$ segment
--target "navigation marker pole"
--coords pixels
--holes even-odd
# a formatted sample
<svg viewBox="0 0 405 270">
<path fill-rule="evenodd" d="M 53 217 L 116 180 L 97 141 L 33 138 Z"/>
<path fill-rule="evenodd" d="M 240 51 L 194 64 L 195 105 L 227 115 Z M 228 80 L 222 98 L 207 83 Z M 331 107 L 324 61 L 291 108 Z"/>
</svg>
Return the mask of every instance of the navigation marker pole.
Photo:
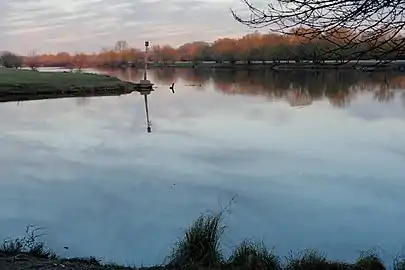
<svg viewBox="0 0 405 270">
<path fill-rule="evenodd" d="M 148 53 L 149 41 L 145 41 L 145 50 L 144 77 L 142 81 L 141 79 L 141 82 L 149 87 L 150 84 L 151 89 L 140 91 L 141 95 L 144 95 L 145 110 L 146 114 L 147 126 L 147 132 L 150 133 L 151 133 L 151 123 L 149 117 L 148 102 L 147 97 L 153 90 L 151 82 L 147 80 L 147 76 L 148 60 Z"/>
<path fill-rule="evenodd" d="M 145 41 L 145 56 L 144 71 L 144 79 L 146 82 L 147 78 L 147 74 L 148 62 L 148 53 L 149 41 Z"/>
</svg>

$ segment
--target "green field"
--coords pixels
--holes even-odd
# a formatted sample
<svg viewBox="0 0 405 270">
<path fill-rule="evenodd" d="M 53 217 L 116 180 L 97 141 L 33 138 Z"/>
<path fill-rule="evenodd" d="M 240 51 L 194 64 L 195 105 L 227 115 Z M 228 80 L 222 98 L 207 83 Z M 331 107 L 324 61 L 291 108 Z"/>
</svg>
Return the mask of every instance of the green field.
<svg viewBox="0 0 405 270">
<path fill-rule="evenodd" d="M 0 68 L 0 102 L 9 101 L 38 99 L 83 96 L 108 95 L 114 95 L 127 94 L 134 91 L 134 84 L 128 82 L 124 82 L 114 77 L 102 75 L 83 73 L 59 72 L 42 72 L 27 70 Z"/>
<path fill-rule="evenodd" d="M 60 87 L 73 86 L 101 86 L 118 84 L 122 84 L 123 82 L 116 78 L 112 77 L 94 74 L 82 73 L 60 72 L 40 72 L 28 70 L 23 70 L 0 68 L 0 87 L 15 85 L 25 85 L 42 87 L 43 86 L 52 86 L 60 88 Z"/>
</svg>

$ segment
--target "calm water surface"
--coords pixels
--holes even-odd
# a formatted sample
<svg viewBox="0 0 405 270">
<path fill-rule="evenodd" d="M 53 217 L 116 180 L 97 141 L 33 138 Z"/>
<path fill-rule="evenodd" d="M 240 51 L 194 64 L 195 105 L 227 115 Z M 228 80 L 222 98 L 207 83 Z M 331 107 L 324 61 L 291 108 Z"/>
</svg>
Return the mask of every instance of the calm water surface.
<svg viewBox="0 0 405 270">
<path fill-rule="evenodd" d="M 325 73 L 313 74 L 294 73 L 258 74 L 219 72 L 215 73 L 187 70 L 150 71 L 150 79 L 159 87 L 148 97 L 154 133 L 147 135 L 142 97 L 136 93 L 126 96 L 50 100 L 0 104 L 1 137 L 0 148 L 0 237 L 21 235 L 27 225 L 34 224 L 47 229 L 46 241 L 62 256 L 93 256 L 122 263 L 147 265 L 161 262 L 171 249 L 173 242 L 183 235 L 184 229 L 202 212 L 220 210 L 236 195 L 236 200 L 225 220 L 228 229 L 222 243 L 225 253 L 246 237 L 254 237 L 272 247 L 281 255 L 306 248 L 316 248 L 328 253 L 331 258 L 353 260 L 361 251 L 381 246 L 384 258 L 390 259 L 403 249 L 405 216 L 405 90 L 405 77 L 386 74 Z M 142 72 L 126 71 L 122 72 L 106 72 L 127 80 L 140 80 Z M 167 86 L 176 81 L 176 93 L 172 94 Z"/>
</svg>

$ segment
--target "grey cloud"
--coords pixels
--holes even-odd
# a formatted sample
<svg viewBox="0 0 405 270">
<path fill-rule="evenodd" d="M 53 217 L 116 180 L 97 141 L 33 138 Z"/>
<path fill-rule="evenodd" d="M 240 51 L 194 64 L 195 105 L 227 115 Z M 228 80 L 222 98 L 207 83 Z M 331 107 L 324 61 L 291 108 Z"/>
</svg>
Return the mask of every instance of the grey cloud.
<svg viewBox="0 0 405 270">
<path fill-rule="evenodd" d="M 240 0 L 106 0 L 74 0 L 62 2 L 53 0 L 19 0 L 15 1 L 7 0 L 0 0 L 0 30 L 4 36 L 0 45 L 0 50 L 5 49 L 14 50 L 20 53 L 25 53 L 29 50 L 46 51 L 97 51 L 106 46 L 113 46 L 117 40 L 125 39 L 131 44 L 138 47 L 142 46 L 144 40 L 148 39 L 153 43 L 179 45 L 186 42 L 196 40 L 204 40 L 211 41 L 221 36 L 232 36 L 246 34 L 249 30 L 245 27 L 235 22 L 230 13 L 229 7 L 240 7 Z"/>
</svg>

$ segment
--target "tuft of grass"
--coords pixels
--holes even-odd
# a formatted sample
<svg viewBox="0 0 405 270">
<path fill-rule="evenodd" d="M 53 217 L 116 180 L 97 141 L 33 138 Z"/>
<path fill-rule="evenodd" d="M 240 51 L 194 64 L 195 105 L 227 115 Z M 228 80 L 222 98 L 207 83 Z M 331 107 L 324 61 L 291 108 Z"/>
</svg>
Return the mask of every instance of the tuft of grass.
<svg viewBox="0 0 405 270">
<path fill-rule="evenodd" d="M 393 269 L 396 270 L 405 270 L 405 257 L 401 256 L 397 256 L 394 261 Z"/>
<path fill-rule="evenodd" d="M 93 256 L 89 257 L 78 257 L 62 259 L 60 263 L 64 263 L 67 265 L 75 267 L 82 267 L 84 266 L 97 269 L 109 269 L 113 270 L 124 269 L 133 270 L 138 268 L 134 267 L 128 266 L 118 264 L 114 262 L 104 263 L 99 259 Z"/>
<path fill-rule="evenodd" d="M 23 253 L 24 247 L 24 241 L 20 238 L 13 239 L 9 238 L 6 238 L 3 243 L 0 247 L 0 252 L 10 255 L 16 255 L 22 253 Z"/>
<path fill-rule="evenodd" d="M 100 260 L 95 257 L 91 256 L 92 257 L 78 257 L 65 259 L 62 261 L 65 261 L 73 263 L 80 263 L 97 266 L 101 266 L 101 260 Z"/>
<path fill-rule="evenodd" d="M 229 263 L 233 266 L 238 267 L 242 267 L 248 269 L 259 269 L 274 270 L 278 270 L 282 269 L 281 264 L 279 258 L 266 248 L 266 246 L 262 243 L 258 244 L 245 240 L 238 246 L 236 248 L 233 253 L 229 259 Z"/>
<path fill-rule="evenodd" d="M 222 254 L 220 248 L 220 239 L 224 231 L 224 227 L 221 224 L 222 216 L 222 212 L 216 215 L 212 214 L 204 215 L 200 215 L 194 222 L 191 227 L 187 230 L 184 238 L 177 242 L 171 254 L 168 258 L 169 262 L 168 266 L 179 268 L 184 268 L 192 266 L 205 267 L 216 267 L 221 265 L 223 261 Z"/>
<path fill-rule="evenodd" d="M 356 268 L 362 269 L 373 270 L 385 270 L 386 268 L 383 262 L 378 253 L 374 250 L 369 250 L 361 255 L 355 264 Z"/>
<path fill-rule="evenodd" d="M 105 268 L 108 269 L 112 269 L 116 270 L 121 269 L 135 269 L 134 267 L 126 266 L 118 264 L 114 262 L 110 262 L 110 263 L 104 265 Z"/>
<path fill-rule="evenodd" d="M 52 250 L 47 247 L 43 241 L 37 240 L 41 237 L 45 235 L 45 233 L 41 233 L 42 228 L 37 228 L 33 226 L 28 226 L 26 229 L 26 236 L 22 237 L 18 237 L 13 239 L 11 238 L 6 238 L 3 243 L 0 247 L 0 251 L 1 253 L 13 256 L 20 254 L 27 254 L 39 258 L 47 258 L 52 259 L 56 258 L 56 254 Z"/>
<path fill-rule="evenodd" d="M 320 253 L 315 250 L 306 250 L 306 251 L 299 253 L 294 257 L 293 255 L 289 258 L 288 259 L 288 263 L 285 268 L 287 270 L 296 270 L 311 269 L 315 270 L 320 269 L 329 269 L 331 268 L 331 264 L 332 263 L 327 260 L 325 255 Z"/>
</svg>

